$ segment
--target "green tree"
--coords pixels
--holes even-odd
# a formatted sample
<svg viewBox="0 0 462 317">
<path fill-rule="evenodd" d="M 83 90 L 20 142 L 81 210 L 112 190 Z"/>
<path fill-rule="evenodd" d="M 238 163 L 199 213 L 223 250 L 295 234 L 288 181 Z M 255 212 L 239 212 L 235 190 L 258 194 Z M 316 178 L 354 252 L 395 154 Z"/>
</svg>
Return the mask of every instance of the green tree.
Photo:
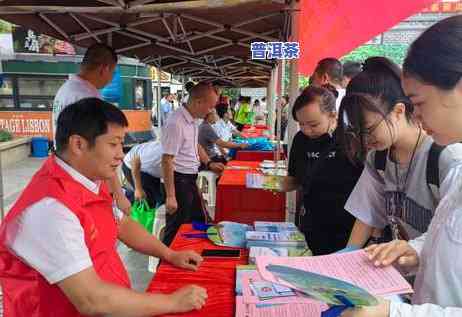
<svg viewBox="0 0 462 317">
<path fill-rule="evenodd" d="M 408 49 L 408 45 L 402 44 L 384 44 L 380 45 L 363 45 L 357 48 L 348 54 L 341 58 L 342 61 L 349 60 L 357 61 L 362 62 L 369 57 L 377 56 L 381 56 L 386 57 L 390 59 L 399 65 L 403 63 L 405 57 Z"/>
<path fill-rule="evenodd" d="M 222 95 L 227 96 L 231 99 L 238 99 L 240 94 L 240 89 L 238 88 L 223 88 L 222 91 Z"/>
<path fill-rule="evenodd" d="M 12 27 L 12 25 L 10 23 L 3 20 L 0 20 L 0 33 L 11 33 Z"/>
</svg>

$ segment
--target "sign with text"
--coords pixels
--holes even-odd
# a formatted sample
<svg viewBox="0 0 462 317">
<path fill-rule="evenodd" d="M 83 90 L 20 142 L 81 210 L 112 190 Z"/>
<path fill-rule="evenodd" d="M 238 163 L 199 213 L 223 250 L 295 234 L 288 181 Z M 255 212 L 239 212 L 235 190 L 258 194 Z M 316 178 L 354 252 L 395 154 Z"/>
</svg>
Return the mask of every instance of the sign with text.
<svg viewBox="0 0 462 317">
<path fill-rule="evenodd" d="M 45 136 L 51 139 L 53 135 L 52 129 L 51 116 L 51 112 L 16 112 L 2 111 L 0 114 L 0 128 L 9 132 L 17 136 Z"/>
<path fill-rule="evenodd" d="M 251 42 L 251 53 L 252 59 L 256 60 L 275 59 L 280 60 L 282 59 L 286 60 L 294 59 L 298 59 L 300 55 L 300 46 L 299 42 Z"/>
<path fill-rule="evenodd" d="M 14 51 L 17 53 L 30 53 L 53 54 L 74 55 L 79 54 L 79 55 L 84 53 L 83 49 L 76 47 L 69 43 L 64 41 L 53 38 L 47 35 L 37 33 L 34 31 L 23 27 L 15 26 L 12 31 L 13 43 Z"/>
<path fill-rule="evenodd" d="M 43 136 L 47 137 L 51 140 L 53 139 L 52 118 L 52 111 L 25 111 L 21 112 L 7 111 L 0 111 L 0 130 L 5 130 L 16 136 Z M 146 110 L 125 110 L 123 111 L 129 122 L 128 132 L 132 132 L 149 131 L 151 128 L 151 112 Z"/>
</svg>

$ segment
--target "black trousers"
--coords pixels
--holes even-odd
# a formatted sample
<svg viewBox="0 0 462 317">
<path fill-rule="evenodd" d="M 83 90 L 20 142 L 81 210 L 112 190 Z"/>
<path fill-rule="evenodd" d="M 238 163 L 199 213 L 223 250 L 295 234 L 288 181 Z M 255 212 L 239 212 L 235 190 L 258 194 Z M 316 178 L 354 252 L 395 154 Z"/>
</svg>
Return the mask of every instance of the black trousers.
<svg viewBox="0 0 462 317">
<path fill-rule="evenodd" d="M 176 196 L 178 207 L 177 211 L 173 214 L 166 214 L 166 222 L 165 233 L 163 241 L 168 247 L 171 244 L 178 230 L 182 224 L 191 223 L 193 220 L 203 222 L 206 220 L 204 210 L 199 192 L 196 182 L 197 178 L 197 174 L 185 174 L 174 172 L 174 181 Z"/>
<path fill-rule="evenodd" d="M 243 130 L 244 126 L 244 124 L 239 123 L 235 122 L 236 129 L 241 132 Z"/>
<path fill-rule="evenodd" d="M 315 203 L 305 195 L 304 200 L 305 215 L 300 218 L 299 228 L 305 236 L 307 242 L 310 249 L 314 255 L 324 255 L 333 253 L 346 247 L 354 224 L 355 218 L 344 209 L 344 200 L 338 200 L 330 204 L 326 203 L 322 204 Z"/>
<path fill-rule="evenodd" d="M 160 179 L 153 176 L 149 174 L 141 172 L 141 181 L 143 189 L 146 194 L 146 198 L 149 204 L 149 206 L 153 208 L 162 205 L 165 201 L 165 194 L 163 186 Z M 134 181 L 132 177 L 131 170 L 125 163 L 122 164 L 122 170 L 126 178 L 132 187 L 135 188 Z"/>
</svg>

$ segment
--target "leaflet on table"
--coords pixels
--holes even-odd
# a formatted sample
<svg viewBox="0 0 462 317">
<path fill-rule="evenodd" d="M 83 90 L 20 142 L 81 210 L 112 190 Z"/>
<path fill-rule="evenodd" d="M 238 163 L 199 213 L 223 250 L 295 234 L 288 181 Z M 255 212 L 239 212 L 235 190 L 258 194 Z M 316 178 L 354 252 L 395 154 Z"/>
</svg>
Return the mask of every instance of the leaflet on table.
<svg viewBox="0 0 462 317">
<path fill-rule="evenodd" d="M 255 258 L 258 256 L 276 256 L 285 257 L 290 256 L 288 257 L 305 256 L 313 256 L 309 248 L 291 247 L 250 247 L 249 258 L 249 264 L 255 264 Z"/>
<path fill-rule="evenodd" d="M 289 175 L 288 174 L 287 170 L 283 169 L 271 168 L 260 168 L 256 170 L 259 171 L 264 175 L 271 176 L 280 176 L 284 177 Z"/>
<path fill-rule="evenodd" d="M 275 165 L 275 162 L 271 160 L 265 160 L 260 163 L 260 165 L 261 167 L 266 168 L 285 168 L 286 166 L 286 162 L 283 160 L 277 161 Z"/>
<path fill-rule="evenodd" d="M 247 274 L 253 273 L 254 274 L 258 274 L 257 269 L 255 265 L 237 265 L 236 268 L 236 277 L 235 288 L 235 292 L 237 296 L 242 296 L 242 284 L 243 276 Z"/>
<path fill-rule="evenodd" d="M 376 304 L 376 300 L 370 294 L 377 296 L 412 293 L 412 288 L 394 267 L 375 267 L 369 260 L 364 250 L 353 252 L 312 257 L 257 257 L 256 261 L 258 270 L 261 276 L 268 281 L 281 284 L 306 293 L 313 297 L 330 304 L 340 304 L 336 296 L 340 295 L 345 297 L 355 304 L 363 306 Z"/>
<path fill-rule="evenodd" d="M 255 221 L 254 224 L 255 231 L 266 232 L 272 232 L 293 231 L 299 231 L 297 227 L 294 223 L 290 222 L 282 222 L 260 221 Z"/>
<path fill-rule="evenodd" d="M 247 304 L 243 301 L 243 297 L 237 295 L 236 300 L 236 312 L 235 317 L 319 317 L 324 310 L 327 309 L 327 305 L 320 305 L 316 303 L 302 304 L 294 303 L 290 304 L 272 305 L 263 307 L 259 307 L 255 304 Z"/>
<path fill-rule="evenodd" d="M 250 231 L 246 231 L 247 247 L 249 248 L 254 246 L 269 247 L 306 247 L 306 243 L 305 238 L 303 234 L 297 231 L 277 232 L 270 232 Z"/>
<path fill-rule="evenodd" d="M 247 173 L 246 176 L 246 188 L 260 189 L 275 190 L 280 191 L 282 188 L 282 183 L 281 185 L 282 178 L 281 176 L 269 175 L 265 175 L 253 173 Z"/>
<path fill-rule="evenodd" d="M 228 165 L 224 168 L 227 170 L 250 170 L 253 168 L 248 166 L 243 166 L 231 165 L 233 166 Z"/>
<path fill-rule="evenodd" d="M 242 294 L 245 303 L 250 303 L 260 305 L 258 306 L 273 304 L 296 303 L 312 303 L 316 300 L 300 292 L 292 290 L 292 289 L 280 284 L 266 281 L 256 272 L 249 272 L 241 275 Z"/>
<path fill-rule="evenodd" d="M 208 237 L 214 244 L 223 246 L 238 247 L 246 247 L 246 231 L 252 230 L 252 226 L 235 222 L 223 221 L 214 226 L 210 227 L 207 231 Z"/>
</svg>

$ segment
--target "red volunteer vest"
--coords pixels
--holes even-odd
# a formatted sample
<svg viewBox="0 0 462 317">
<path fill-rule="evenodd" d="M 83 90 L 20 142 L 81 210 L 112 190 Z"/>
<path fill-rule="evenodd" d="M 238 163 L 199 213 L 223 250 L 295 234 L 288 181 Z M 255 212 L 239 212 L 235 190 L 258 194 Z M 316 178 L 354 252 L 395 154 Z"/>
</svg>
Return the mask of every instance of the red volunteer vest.
<svg viewBox="0 0 462 317">
<path fill-rule="evenodd" d="M 42 275 L 17 257 L 5 245 L 6 233 L 10 236 L 15 234 L 15 219 L 28 207 L 46 197 L 52 197 L 64 204 L 72 212 L 77 216 L 84 231 L 85 242 L 88 249 L 96 272 L 102 280 L 129 288 L 130 286 L 128 275 L 116 250 L 116 243 L 118 232 L 117 225 L 113 215 L 111 198 L 105 184 L 101 185 L 99 195 L 95 194 L 76 181 L 55 162 L 55 156 L 51 156 L 34 176 L 13 207 L 9 212 L 0 228 L 0 280 L 3 292 L 4 317 L 46 317 L 59 316 L 72 317 L 81 316 L 57 285 L 52 285 L 47 282 Z"/>
</svg>

